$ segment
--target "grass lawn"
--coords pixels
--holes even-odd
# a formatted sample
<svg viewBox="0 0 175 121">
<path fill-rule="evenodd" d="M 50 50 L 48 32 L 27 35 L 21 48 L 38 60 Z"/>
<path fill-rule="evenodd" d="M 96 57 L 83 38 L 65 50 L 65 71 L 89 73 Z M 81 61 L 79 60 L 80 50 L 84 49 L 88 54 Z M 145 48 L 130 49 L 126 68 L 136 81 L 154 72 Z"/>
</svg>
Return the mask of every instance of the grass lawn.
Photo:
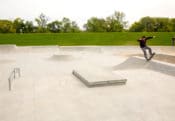
<svg viewBox="0 0 175 121">
<path fill-rule="evenodd" d="M 157 37 L 153 39 L 148 41 L 148 44 L 151 45 L 171 45 L 171 39 L 174 35 L 175 37 L 175 32 L 116 32 L 106 33 L 108 32 L 102 33 L 89 33 L 83 32 L 81 33 L 56 33 L 58 34 L 51 33 L 35 34 L 37 33 L 31 34 L 0 34 L 0 44 L 14 44 L 23 46 L 32 45 L 59 45 L 63 46 L 82 45 L 138 45 L 137 39 L 144 35 L 147 36 L 155 36 Z"/>
</svg>

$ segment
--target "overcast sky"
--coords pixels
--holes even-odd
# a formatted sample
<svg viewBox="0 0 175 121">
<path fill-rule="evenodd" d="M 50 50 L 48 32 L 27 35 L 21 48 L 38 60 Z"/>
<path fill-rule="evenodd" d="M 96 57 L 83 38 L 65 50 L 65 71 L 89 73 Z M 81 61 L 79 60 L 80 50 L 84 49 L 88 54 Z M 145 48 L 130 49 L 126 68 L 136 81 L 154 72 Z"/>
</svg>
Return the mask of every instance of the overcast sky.
<svg viewBox="0 0 175 121">
<path fill-rule="evenodd" d="M 141 18 L 146 16 L 155 17 L 164 17 L 175 18 L 175 0 L 0 0 L 0 19 L 9 19 L 13 20 L 17 17 L 21 17 L 22 19 L 35 21 L 33 20 L 41 14 L 39 13 L 44 13 L 49 19 L 51 21 L 56 20 L 60 20 L 64 17 L 66 17 L 73 21 L 76 21 L 80 27 L 88 21 L 86 20 L 92 17 L 105 18 L 108 16 L 112 15 L 115 11 L 119 11 L 125 13 L 126 17 L 124 18 L 131 24 L 136 21 L 137 21 Z"/>
</svg>

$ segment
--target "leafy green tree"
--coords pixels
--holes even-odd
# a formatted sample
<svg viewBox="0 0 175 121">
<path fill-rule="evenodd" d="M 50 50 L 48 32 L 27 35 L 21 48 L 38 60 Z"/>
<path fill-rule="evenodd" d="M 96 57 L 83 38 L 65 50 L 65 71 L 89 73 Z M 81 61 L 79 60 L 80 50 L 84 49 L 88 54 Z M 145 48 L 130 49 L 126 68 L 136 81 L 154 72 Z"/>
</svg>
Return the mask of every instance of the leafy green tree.
<svg viewBox="0 0 175 121">
<path fill-rule="evenodd" d="M 106 19 L 107 27 L 107 31 L 110 32 L 121 32 L 123 29 L 123 27 L 121 23 L 113 17 L 111 16 L 112 17 L 107 17 Z"/>
<path fill-rule="evenodd" d="M 158 28 L 157 31 L 160 32 L 165 32 L 170 31 L 170 28 L 167 26 L 171 23 L 169 23 L 169 18 L 156 18 L 156 23 L 158 24 Z"/>
<path fill-rule="evenodd" d="M 16 33 L 24 33 L 25 26 L 24 21 L 24 20 L 20 18 L 16 18 L 13 22 L 13 26 L 16 31 Z"/>
<path fill-rule="evenodd" d="M 14 33 L 15 31 L 15 29 L 13 29 L 13 22 L 8 20 L 0 20 L 0 33 Z"/>
<path fill-rule="evenodd" d="M 174 31 L 173 26 L 175 26 L 175 19 L 173 23 L 173 19 L 165 18 L 148 17 L 144 17 L 142 18 L 141 18 L 139 22 L 135 22 L 134 25 L 133 23 L 129 29 L 129 31 L 133 31 L 144 32 L 142 31 L 151 32 L 167 32 Z"/>
<path fill-rule="evenodd" d="M 109 16 L 105 19 L 100 19 L 96 17 L 93 17 L 86 22 L 88 23 L 84 25 L 84 26 L 86 30 L 86 31 L 97 32 L 120 32 L 124 30 L 124 28 L 128 27 L 127 26 L 127 23 L 129 22 L 125 21 L 124 20 L 125 14 L 122 12 L 113 12 L 115 13 L 111 16 Z"/>
<path fill-rule="evenodd" d="M 143 32 L 145 31 L 148 32 L 154 31 L 157 27 L 155 26 L 156 24 L 155 25 L 155 20 L 149 17 L 145 17 L 141 18 L 142 19 L 138 22 L 136 22 L 133 24 L 132 25 L 130 28 L 130 31 L 133 31 L 140 32 L 138 31 Z"/>
<path fill-rule="evenodd" d="M 170 21 L 170 25 L 168 25 L 172 27 L 171 31 L 175 32 L 175 18 L 172 18 Z"/>
<path fill-rule="evenodd" d="M 80 32 L 80 29 L 75 21 L 72 21 L 71 26 L 71 32 Z"/>
<path fill-rule="evenodd" d="M 144 26 L 139 23 L 140 22 L 137 22 L 133 23 L 131 27 L 129 29 L 130 32 L 142 32 L 144 30 Z"/>
<path fill-rule="evenodd" d="M 64 17 L 62 20 L 62 31 L 65 32 L 71 32 L 71 22 L 69 18 Z"/>
<path fill-rule="evenodd" d="M 24 33 L 33 33 L 34 31 L 34 26 L 32 21 L 26 21 L 25 24 L 24 29 Z"/>
<path fill-rule="evenodd" d="M 72 21 L 68 18 L 65 17 L 63 18 L 61 24 L 62 22 L 62 32 L 79 32 L 80 30 L 76 22 L 74 21 Z"/>
<path fill-rule="evenodd" d="M 121 24 L 123 28 L 126 28 L 128 23 L 128 21 L 125 21 L 125 14 L 123 12 L 115 11 L 113 17 L 114 15 L 114 19 L 115 19 Z"/>
<path fill-rule="evenodd" d="M 88 23 L 84 25 L 84 28 L 87 30 L 85 31 L 94 32 L 105 32 L 107 27 L 106 28 L 106 23 L 104 19 L 100 19 L 96 17 L 94 17 L 90 18 L 87 22 Z"/>
<path fill-rule="evenodd" d="M 128 27 L 127 26 L 127 24 L 128 22 L 124 20 L 125 16 L 126 15 L 122 12 L 115 11 L 113 15 L 106 18 L 107 27 L 107 31 L 110 32 L 120 32 L 124 30 L 124 28 Z"/>
<path fill-rule="evenodd" d="M 54 21 L 50 23 L 47 25 L 48 30 L 52 32 L 57 33 L 62 31 L 62 22 L 58 21 Z"/>
<path fill-rule="evenodd" d="M 43 32 L 41 33 L 46 32 L 47 32 L 47 27 L 48 17 L 45 16 L 47 15 L 45 15 L 42 13 L 41 13 L 38 18 L 35 19 L 36 23 L 37 21 L 38 27 L 38 32 Z"/>
<path fill-rule="evenodd" d="M 150 32 L 155 30 L 155 25 L 154 27 L 155 23 L 154 19 L 153 19 L 149 17 L 145 17 L 141 19 L 140 22 L 142 25 L 143 26 L 144 26 L 143 30 L 142 31 Z"/>
</svg>

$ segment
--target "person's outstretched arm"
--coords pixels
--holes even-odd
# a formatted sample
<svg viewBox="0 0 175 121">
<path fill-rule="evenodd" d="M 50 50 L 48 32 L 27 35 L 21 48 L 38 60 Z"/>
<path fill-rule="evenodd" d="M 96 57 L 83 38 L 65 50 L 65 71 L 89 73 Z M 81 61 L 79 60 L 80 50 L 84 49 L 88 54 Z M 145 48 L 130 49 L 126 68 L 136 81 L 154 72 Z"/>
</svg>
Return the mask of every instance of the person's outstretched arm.
<svg viewBox="0 0 175 121">
<path fill-rule="evenodd" d="M 154 36 L 149 36 L 151 37 L 146 37 L 146 40 L 151 39 L 156 37 Z"/>
<path fill-rule="evenodd" d="M 142 40 L 139 39 L 136 41 L 140 42 Z"/>
</svg>

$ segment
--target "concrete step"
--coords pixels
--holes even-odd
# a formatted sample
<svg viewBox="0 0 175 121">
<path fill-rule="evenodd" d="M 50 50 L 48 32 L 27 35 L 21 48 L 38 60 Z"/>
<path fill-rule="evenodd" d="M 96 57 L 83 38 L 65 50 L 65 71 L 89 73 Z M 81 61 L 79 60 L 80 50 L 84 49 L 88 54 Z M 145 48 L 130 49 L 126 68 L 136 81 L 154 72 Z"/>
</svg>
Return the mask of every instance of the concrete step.
<svg viewBox="0 0 175 121">
<path fill-rule="evenodd" d="M 119 75 L 112 73 L 112 71 L 106 70 L 102 68 L 94 67 L 90 68 L 82 68 L 76 69 L 72 71 L 72 74 L 76 77 L 87 86 L 90 87 L 105 86 L 114 85 L 118 85 L 125 84 L 127 80 L 128 79 L 126 79 Z"/>
</svg>

